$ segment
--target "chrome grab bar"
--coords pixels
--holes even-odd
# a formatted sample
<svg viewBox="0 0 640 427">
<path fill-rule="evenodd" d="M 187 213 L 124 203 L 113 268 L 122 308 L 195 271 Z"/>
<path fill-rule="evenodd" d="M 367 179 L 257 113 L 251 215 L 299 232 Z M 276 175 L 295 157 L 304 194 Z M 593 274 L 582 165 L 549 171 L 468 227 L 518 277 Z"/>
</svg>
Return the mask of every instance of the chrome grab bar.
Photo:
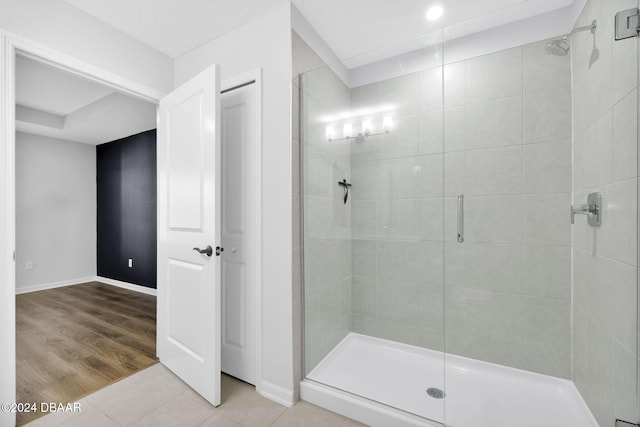
<svg viewBox="0 0 640 427">
<path fill-rule="evenodd" d="M 457 241 L 460 243 L 464 242 L 464 196 L 462 193 L 457 196 Z"/>
</svg>

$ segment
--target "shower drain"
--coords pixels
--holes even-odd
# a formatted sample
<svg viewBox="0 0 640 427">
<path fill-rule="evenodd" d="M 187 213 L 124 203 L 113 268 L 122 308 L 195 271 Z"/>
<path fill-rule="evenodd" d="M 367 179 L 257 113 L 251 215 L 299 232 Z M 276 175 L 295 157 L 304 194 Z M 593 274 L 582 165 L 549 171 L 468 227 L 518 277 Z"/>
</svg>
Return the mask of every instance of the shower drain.
<svg viewBox="0 0 640 427">
<path fill-rule="evenodd" d="M 446 395 L 444 391 L 440 389 L 436 388 L 428 388 L 426 391 L 429 396 L 436 399 L 441 399 L 445 398 Z"/>
</svg>

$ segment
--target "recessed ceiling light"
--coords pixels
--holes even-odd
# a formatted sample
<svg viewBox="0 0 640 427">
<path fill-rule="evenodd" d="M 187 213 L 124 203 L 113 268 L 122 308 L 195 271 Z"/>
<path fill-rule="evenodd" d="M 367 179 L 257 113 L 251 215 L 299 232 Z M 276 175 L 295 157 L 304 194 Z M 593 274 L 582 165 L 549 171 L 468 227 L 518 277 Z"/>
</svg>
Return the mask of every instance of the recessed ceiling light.
<svg viewBox="0 0 640 427">
<path fill-rule="evenodd" d="M 444 12 L 444 9 L 439 5 L 435 5 L 428 9 L 426 16 L 427 20 L 431 21 L 435 21 L 439 19 L 443 16 Z"/>
</svg>

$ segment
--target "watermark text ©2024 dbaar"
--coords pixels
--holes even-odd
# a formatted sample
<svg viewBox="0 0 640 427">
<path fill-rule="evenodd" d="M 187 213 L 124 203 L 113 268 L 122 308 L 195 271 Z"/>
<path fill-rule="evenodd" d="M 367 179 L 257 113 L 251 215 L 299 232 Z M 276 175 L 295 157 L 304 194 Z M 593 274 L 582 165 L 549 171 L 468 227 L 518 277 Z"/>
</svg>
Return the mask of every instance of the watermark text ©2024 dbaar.
<svg viewBox="0 0 640 427">
<path fill-rule="evenodd" d="M 0 404 L 0 411 L 3 412 L 25 413 L 30 412 L 51 413 L 60 412 L 81 412 L 81 403 L 77 402 L 71 403 L 65 403 L 43 402 L 39 403 L 31 402 L 33 403 L 26 402 L 28 403 L 19 402 L 21 403 L 4 403 Z"/>
</svg>

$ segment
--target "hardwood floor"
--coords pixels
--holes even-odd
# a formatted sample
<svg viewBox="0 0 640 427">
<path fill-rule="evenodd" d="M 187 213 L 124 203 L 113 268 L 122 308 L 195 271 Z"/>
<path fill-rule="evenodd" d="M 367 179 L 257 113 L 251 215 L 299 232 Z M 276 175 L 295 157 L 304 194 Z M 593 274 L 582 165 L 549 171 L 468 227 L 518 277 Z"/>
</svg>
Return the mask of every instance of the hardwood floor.
<svg viewBox="0 0 640 427">
<path fill-rule="evenodd" d="M 156 363 L 156 297 L 96 282 L 24 294 L 16 295 L 17 402 L 36 403 L 39 410 L 41 402 L 71 403 L 106 386 Z M 36 413 L 18 413 L 18 426 L 46 414 Z"/>
</svg>

